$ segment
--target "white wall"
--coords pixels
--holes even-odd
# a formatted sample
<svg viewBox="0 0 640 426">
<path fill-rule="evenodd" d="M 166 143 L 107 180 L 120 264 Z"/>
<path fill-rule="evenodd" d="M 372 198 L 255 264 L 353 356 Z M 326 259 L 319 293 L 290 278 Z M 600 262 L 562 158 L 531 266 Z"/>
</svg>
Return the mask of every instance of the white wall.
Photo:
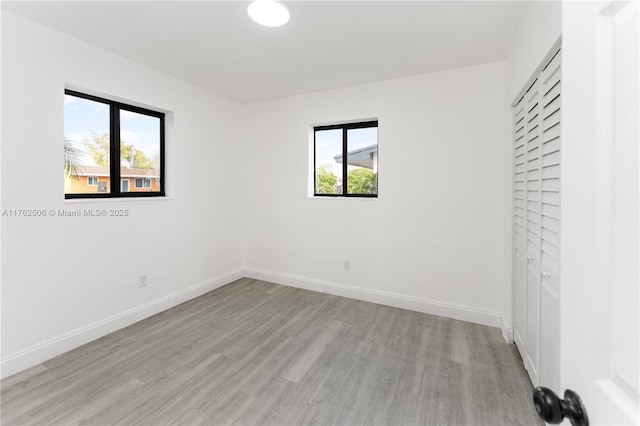
<svg viewBox="0 0 640 426">
<path fill-rule="evenodd" d="M 242 106 L 226 99 L 4 11 L 2 17 L 2 209 L 36 208 L 41 209 L 121 208 L 131 210 L 128 218 L 2 217 L 2 376 L 48 358 L 129 323 L 241 276 L 242 256 L 241 231 L 242 219 L 236 210 L 241 201 L 240 139 L 238 135 Z M 169 111 L 167 149 L 168 184 L 171 197 L 167 199 L 64 203 L 62 163 L 63 119 L 62 106 L 65 83 Z M 140 289 L 136 283 L 140 273 L 149 274 L 150 286 Z"/>
<path fill-rule="evenodd" d="M 247 274 L 254 277 L 499 326 L 502 310 L 502 293 L 504 286 L 505 201 L 504 196 L 504 62 L 487 64 L 250 105 L 247 109 L 245 143 L 247 211 L 245 242 Z M 316 199 L 307 197 L 309 132 L 312 125 L 379 117 L 379 199 Z M 351 271 L 342 271 L 343 259 L 351 260 Z"/>
<path fill-rule="evenodd" d="M 512 183 L 513 152 L 512 147 L 513 121 L 511 105 L 515 98 L 534 73 L 546 55 L 561 35 L 562 29 L 562 3 L 558 1 L 532 1 L 527 8 L 510 47 L 505 63 L 505 141 L 504 152 L 505 178 L 504 184 L 505 214 L 504 275 L 503 303 L 504 321 L 502 325 L 503 334 L 510 339 L 510 331 L 513 327 L 512 286 L 513 282 L 512 261 L 513 250 L 512 235 L 513 200 Z"/>
</svg>

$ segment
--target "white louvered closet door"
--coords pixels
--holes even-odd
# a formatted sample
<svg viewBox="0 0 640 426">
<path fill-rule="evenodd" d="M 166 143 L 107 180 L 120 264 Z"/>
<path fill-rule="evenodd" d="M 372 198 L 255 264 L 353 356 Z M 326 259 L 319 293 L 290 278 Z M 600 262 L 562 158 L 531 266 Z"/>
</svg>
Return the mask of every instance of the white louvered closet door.
<svg viewBox="0 0 640 426">
<path fill-rule="evenodd" d="M 560 142 L 559 138 L 560 116 L 560 55 L 558 51 L 535 78 L 514 107 L 514 314 L 514 340 L 522 356 L 526 368 L 534 385 L 542 382 L 552 384 L 558 382 L 558 347 L 557 342 L 559 285 L 557 281 L 559 268 L 559 176 Z"/>
<path fill-rule="evenodd" d="M 560 109 L 561 76 L 560 65 L 561 55 L 559 50 L 541 73 L 542 101 L 541 120 L 541 249 L 540 333 L 540 359 L 539 382 L 556 389 L 560 388 L 559 375 L 559 338 L 560 250 Z"/>
</svg>

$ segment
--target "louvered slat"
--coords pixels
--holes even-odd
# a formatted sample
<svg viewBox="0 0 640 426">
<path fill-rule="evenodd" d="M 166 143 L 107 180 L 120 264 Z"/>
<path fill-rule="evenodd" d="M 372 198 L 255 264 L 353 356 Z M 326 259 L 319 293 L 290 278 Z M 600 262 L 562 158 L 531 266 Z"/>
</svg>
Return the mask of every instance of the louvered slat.
<svg viewBox="0 0 640 426">
<path fill-rule="evenodd" d="M 547 228 L 543 228 L 542 231 L 542 238 L 546 241 L 556 246 L 556 247 L 560 247 L 560 238 L 559 234 Z"/>
<path fill-rule="evenodd" d="M 548 166 L 543 168 L 542 173 L 542 179 L 559 178 L 560 176 L 560 166 L 558 165 L 551 165 L 553 166 Z"/>
<path fill-rule="evenodd" d="M 561 152 L 558 151 L 548 154 L 542 156 L 542 163 L 543 167 L 551 166 L 560 164 L 560 153 Z"/>
<path fill-rule="evenodd" d="M 543 202 L 546 204 L 554 205 L 556 206 L 560 206 L 560 194 L 558 193 L 551 193 L 545 192 L 547 193 L 543 193 L 542 198 Z"/>
<path fill-rule="evenodd" d="M 560 211 L 559 206 L 551 205 L 552 204 L 543 203 L 542 208 L 542 215 L 545 216 L 550 217 L 559 218 L 559 213 Z"/>
<path fill-rule="evenodd" d="M 542 154 L 545 155 L 555 152 L 560 150 L 560 141 L 559 136 L 555 138 L 550 140 L 544 141 L 543 145 Z"/>
<path fill-rule="evenodd" d="M 560 182 L 559 178 L 553 178 L 551 179 L 543 179 L 542 182 L 542 191 L 555 192 L 559 192 L 560 190 Z"/>
</svg>

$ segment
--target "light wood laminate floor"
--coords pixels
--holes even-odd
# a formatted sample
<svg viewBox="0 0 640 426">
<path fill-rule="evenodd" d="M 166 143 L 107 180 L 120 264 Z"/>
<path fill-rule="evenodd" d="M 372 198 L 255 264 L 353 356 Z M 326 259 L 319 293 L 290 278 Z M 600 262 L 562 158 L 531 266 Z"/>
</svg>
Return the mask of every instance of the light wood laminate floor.
<svg viewBox="0 0 640 426">
<path fill-rule="evenodd" d="M 1 419 L 3 425 L 85 424 L 90 425 L 158 425 L 163 424 L 286 425 L 292 424 L 319 425 L 539 425 L 531 400 L 532 388 L 514 346 L 505 343 L 498 329 L 395 308 L 248 279 L 242 279 L 104 337 L 1 381 Z"/>
</svg>

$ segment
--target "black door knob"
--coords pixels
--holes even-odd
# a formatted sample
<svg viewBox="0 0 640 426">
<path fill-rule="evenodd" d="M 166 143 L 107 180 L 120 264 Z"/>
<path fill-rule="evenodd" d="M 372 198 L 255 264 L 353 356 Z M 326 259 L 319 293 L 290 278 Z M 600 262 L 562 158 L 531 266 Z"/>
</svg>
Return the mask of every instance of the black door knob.
<svg viewBox="0 0 640 426">
<path fill-rule="evenodd" d="M 564 400 L 559 398 L 554 392 L 547 388 L 543 387 L 537 387 L 534 391 L 533 397 L 534 405 L 539 416 L 546 422 L 552 424 L 560 424 L 564 418 L 568 418 L 573 426 L 588 426 L 589 424 L 586 410 L 578 394 L 571 390 L 567 389 L 564 395 Z"/>
</svg>

